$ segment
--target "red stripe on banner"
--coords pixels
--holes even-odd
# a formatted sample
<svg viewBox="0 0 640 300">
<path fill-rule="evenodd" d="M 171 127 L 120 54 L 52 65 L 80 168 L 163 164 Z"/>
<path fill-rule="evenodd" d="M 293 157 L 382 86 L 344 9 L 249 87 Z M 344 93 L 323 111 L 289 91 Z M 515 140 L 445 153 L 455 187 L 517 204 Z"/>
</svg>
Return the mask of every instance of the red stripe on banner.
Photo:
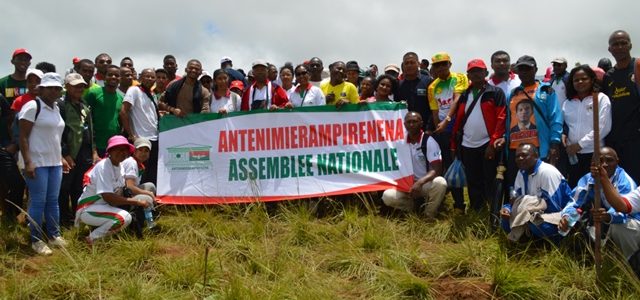
<svg viewBox="0 0 640 300">
<path fill-rule="evenodd" d="M 413 175 L 397 179 L 397 185 L 386 182 L 380 182 L 332 192 L 302 195 L 282 196 L 265 196 L 257 198 L 255 197 L 237 197 L 231 196 L 227 197 L 207 196 L 188 196 L 166 195 L 156 195 L 159 203 L 167 204 L 190 205 L 223 204 L 248 203 L 260 201 L 263 202 L 268 202 L 290 200 L 294 200 L 317 197 L 338 195 L 377 191 L 389 189 L 396 189 L 401 191 L 408 192 L 413 184 Z"/>
</svg>

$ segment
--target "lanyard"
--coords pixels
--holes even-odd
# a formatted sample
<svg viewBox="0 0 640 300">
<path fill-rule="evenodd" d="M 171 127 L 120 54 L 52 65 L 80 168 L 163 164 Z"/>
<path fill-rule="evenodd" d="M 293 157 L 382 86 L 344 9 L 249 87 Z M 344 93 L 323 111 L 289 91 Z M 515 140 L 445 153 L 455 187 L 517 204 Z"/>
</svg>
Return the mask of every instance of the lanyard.
<svg viewBox="0 0 640 300">
<path fill-rule="evenodd" d="M 301 108 L 304 104 L 304 101 L 308 92 L 309 91 L 308 86 L 307 87 L 303 92 L 299 93 L 302 100 L 301 101 L 300 107 L 301 105 Z"/>
<path fill-rule="evenodd" d="M 270 107 L 269 90 L 269 84 L 265 85 L 266 89 L 266 100 L 265 98 L 266 107 L 264 107 L 268 109 Z M 252 101 L 255 101 L 255 95 L 257 88 L 256 90 L 255 86 L 254 86 L 252 94 Z"/>
</svg>

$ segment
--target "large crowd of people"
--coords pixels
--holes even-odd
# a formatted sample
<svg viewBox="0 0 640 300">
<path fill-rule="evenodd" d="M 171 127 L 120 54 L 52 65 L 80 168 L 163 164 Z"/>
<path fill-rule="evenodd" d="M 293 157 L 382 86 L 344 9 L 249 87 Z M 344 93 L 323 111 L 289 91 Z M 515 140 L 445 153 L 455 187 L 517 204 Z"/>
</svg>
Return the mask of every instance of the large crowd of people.
<svg viewBox="0 0 640 300">
<path fill-rule="evenodd" d="M 382 195 L 382 203 L 393 208 L 424 213 L 427 218 L 435 218 L 446 193 L 451 191 L 456 215 L 468 212 L 461 187 L 446 180 L 444 174 L 458 160 L 466 177 L 470 209 L 479 212 L 489 209 L 492 214 L 502 216 L 502 226 L 513 241 L 527 235 L 557 242 L 574 225 L 573 216 L 604 223 L 612 239 L 629 259 L 640 254 L 640 191 L 636 187 L 640 171 L 640 62 L 631 56 L 631 38 L 627 32 L 618 29 L 609 36 L 608 49 L 616 62 L 603 58 L 594 66 L 578 65 L 570 69 L 568 59 L 561 57 L 551 59 L 544 79 L 537 77 L 540 60 L 526 54 L 514 59 L 504 50 L 495 51 L 487 63 L 479 57 L 466 63 L 466 74 L 451 71 L 453 58 L 447 52 L 439 52 L 421 60 L 415 51 L 404 54 L 400 63 L 385 66 L 381 75 L 374 63 L 363 69 L 357 61 L 334 61 L 325 69 L 323 60 L 316 56 L 297 64 L 287 63 L 279 68 L 266 60 L 256 58 L 248 72 L 235 68 L 230 57 L 221 57 L 219 69 L 207 73 L 199 60 L 190 58 L 180 76 L 178 60 L 172 55 L 165 55 L 161 68 L 143 68 L 138 74 L 132 58 L 124 57 L 117 66 L 110 55 L 103 53 L 92 59 L 73 58 L 73 66 L 62 78 L 51 63 L 41 62 L 31 68 L 32 55 L 25 49 L 16 49 L 10 59 L 15 71 L 0 79 L 1 125 L 0 174 L 3 224 L 15 224 L 19 209 L 24 207 L 25 185 L 29 193 L 28 210 L 32 247 L 38 254 L 51 254 L 51 246 L 66 245 L 59 228 L 80 222 L 96 227 L 86 239 L 89 244 L 130 224 L 136 207 L 153 207 L 158 159 L 158 122 L 163 115 L 186 116 L 190 114 L 289 109 L 306 106 L 335 105 L 338 111 L 344 105 L 367 105 L 373 102 L 404 101 L 409 111 L 404 120 L 411 152 L 415 183 L 408 193 L 388 189 Z M 593 210 L 593 182 L 602 182 L 604 208 Z M 499 165 L 506 166 L 504 191 L 495 191 L 494 179 Z M 595 147 L 594 113 L 597 120 L 601 150 L 600 161 L 591 162 Z M 493 209 L 497 197 L 505 199 L 502 209 Z"/>
</svg>

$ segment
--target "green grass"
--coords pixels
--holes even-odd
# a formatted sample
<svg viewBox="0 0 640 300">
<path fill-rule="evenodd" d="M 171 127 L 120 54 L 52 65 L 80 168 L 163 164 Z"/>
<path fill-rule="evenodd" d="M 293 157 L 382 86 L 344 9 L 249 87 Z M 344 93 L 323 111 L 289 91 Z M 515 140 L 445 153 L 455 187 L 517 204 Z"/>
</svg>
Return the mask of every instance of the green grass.
<svg viewBox="0 0 640 300">
<path fill-rule="evenodd" d="M 127 231 L 99 242 L 90 250 L 82 241 L 89 228 L 70 229 L 62 233 L 71 243 L 66 249 L 54 249 L 54 256 L 38 257 L 29 248 L 27 227 L 2 228 L 0 232 L 0 299 L 356 299 L 443 299 L 471 295 L 470 299 L 633 299 L 640 295 L 640 284 L 611 246 L 604 248 L 603 283 L 597 284 L 591 253 L 575 251 L 567 242 L 559 248 L 542 244 L 509 244 L 502 234 L 491 234 L 484 223 L 485 217 L 472 214 L 461 217 L 448 216 L 446 212 L 435 222 L 429 223 L 414 214 L 379 215 L 375 204 L 362 196 L 352 200 L 295 201 L 276 205 L 255 204 L 207 207 L 163 207 L 159 231 L 139 240 Z M 205 266 L 205 249 L 209 250 Z"/>
</svg>

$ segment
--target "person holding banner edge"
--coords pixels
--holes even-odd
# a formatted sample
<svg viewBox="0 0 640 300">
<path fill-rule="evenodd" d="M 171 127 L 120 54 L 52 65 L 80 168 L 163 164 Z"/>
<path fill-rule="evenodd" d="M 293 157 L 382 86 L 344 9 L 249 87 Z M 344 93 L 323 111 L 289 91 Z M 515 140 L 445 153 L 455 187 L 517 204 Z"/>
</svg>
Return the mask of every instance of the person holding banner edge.
<svg viewBox="0 0 640 300">
<path fill-rule="evenodd" d="M 446 180 L 442 176 L 442 159 L 440 147 L 436 141 L 422 130 L 423 126 L 423 121 L 421 115 L 417 112 L 410 111 L 406 114 L 404 124 L 408 133 L 407 138 L 407 143 L 410 149 L 414 173 L 414 183 L 409 193 L 398 191 L 394 189 L 389 189 L 384 191 L 382 197 L 383 203 L 388 206 L 405 211 L 413 211 L 415 207 L 416 199 L 424 198 L 424 214 L 430 220 L 436 219 L 439 207 L 444 199 L 447 188 Z"/>
</svg>

